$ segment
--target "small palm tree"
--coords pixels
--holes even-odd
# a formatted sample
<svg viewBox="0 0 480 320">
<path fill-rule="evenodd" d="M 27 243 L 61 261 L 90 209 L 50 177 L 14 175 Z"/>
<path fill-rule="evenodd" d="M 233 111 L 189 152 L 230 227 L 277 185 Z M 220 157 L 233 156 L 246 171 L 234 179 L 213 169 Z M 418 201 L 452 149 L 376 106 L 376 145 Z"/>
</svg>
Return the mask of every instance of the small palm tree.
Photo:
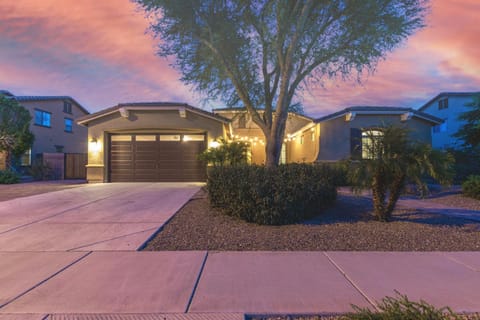
<svg viewBox="0 0 480 320">
<path fill-rule="evenodd" d="M 355 161 L 349 159 L 349 179 L 353 186 L 354 191 L 358 192 L 367 189 L 371 189 L 375 216 L 379 221 L 389 221 L 396 204 L 407 183 L 412 180 L 424 192 L 427 188 L 424 178 L 429 176 L 444 184 L 450 183 L 453 176 L 452 168 L 453 158 L 450 154 L 432 149 L 430 145 L 412 141 L 409 137 L 409 132 L 406 128 L 393 126 L 387 126 L 365 132 L 363 159 Z"/>
</svg>

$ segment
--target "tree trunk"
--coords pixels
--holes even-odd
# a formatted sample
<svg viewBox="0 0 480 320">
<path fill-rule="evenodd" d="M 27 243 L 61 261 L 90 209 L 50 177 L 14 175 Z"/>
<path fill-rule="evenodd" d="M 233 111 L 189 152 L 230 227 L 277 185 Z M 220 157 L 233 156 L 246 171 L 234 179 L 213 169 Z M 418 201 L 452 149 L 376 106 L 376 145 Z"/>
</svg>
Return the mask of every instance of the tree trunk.
<svg viewBox="0 0 480 320">
<path fill-rule="evenodd" d="M 390 188 L 390 193 L 388 203 L 386 209 L 386 215 L 390 221 L 392 214 L 392 213 L 398 200 L 403 189 L 406 178 L 405 174 L 401 174 L 395 178 Z"/>
<path fill-rule="evenodd" d="M 281 151 L 285 132 L 286 122 L 288 116 L 288 112 L 286 111 L 281 113 L 276 112 L 276 116 L 273 120 L 272 127 L 269 135 L 266 135 L 266 144 L 265 148 L 266 154 L 266 161 L 265 163 L 267 167 L 273 167 L 278 166 L 281 154 Z"/>
<path fill-rule="evenodd" d="M 5 150 L 5 169 L 7 170 L 11 170 L 12 162 L 12 152 L 9 150 Z"/>
<path fill-rule="evenodd" d="M 265 148 L 266 156 L 266 167 L 270 167 L 269 168 L 277 166 L 279 162 L 281 151 L 281 144 L 278 143 L 278 139 L 273 138 L 269 137 L 266 142 Z"/>
<path fill-rule="evenodd" d="M 382 169 L 378 168 L 375 173 L 372 183 L 372 197 L 374 209 L 374 213 L 376 217 L 379 221 L 388 221 L 388 217 L 386 215 L 385 199 L 386 197 L 386 185 L 385 180 L 384 173 Z"/>
</svg>

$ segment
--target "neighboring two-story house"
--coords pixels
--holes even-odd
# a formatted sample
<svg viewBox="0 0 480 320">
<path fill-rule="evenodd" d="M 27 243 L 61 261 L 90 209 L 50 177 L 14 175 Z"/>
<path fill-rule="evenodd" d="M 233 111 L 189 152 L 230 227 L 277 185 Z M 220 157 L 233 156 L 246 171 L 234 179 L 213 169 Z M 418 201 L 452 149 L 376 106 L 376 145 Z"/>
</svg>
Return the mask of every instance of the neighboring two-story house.
<svg viewBox="0 0 480 320">
<path fill-rule="evenodd" d="M 30 166 L 37 155 L 44 153 L 87 153 L 87 128 L 77 125 L 74 119 L 90 114 L 85 108 L 73 98 L 68 96 L 17 96 L 5 90 L 1 90 L 0 93 L 11 98 L 16 100 L 29 111 L 32 117 L 30 128 L 35 137 L 34 143 L 29 151 L 25 153 L 20 160 L 20 166 Z"/>
<path fill-rule="evenodd" d="M 437 149 L 454 148 L 458 149 L 462 147 L 463 141 L 453 136 L 466 123 L 458 119 L 460 114 L 470 110 L 470 108 L 465 105 L 471 102 L 475 92 L 442 92 L 430 100 L 421 107 L 419 111 L 430 114 L 443 120 L 443 123 L 437 125 L 432 128 L 432 146 Z"/>
</svg>

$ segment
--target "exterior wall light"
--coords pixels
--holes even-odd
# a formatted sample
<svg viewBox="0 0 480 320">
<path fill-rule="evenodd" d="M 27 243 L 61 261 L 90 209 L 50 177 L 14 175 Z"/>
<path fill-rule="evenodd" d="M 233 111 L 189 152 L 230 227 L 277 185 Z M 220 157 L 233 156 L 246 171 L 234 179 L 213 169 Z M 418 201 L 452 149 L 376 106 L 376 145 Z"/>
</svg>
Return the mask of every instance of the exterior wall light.
<svg viewBox="0 0 480 320">
<path fill-rule="evenodd" d="M 92 138 L 89 142 L 89 151 L 93 153 L 98 153 L 100 150 L 100 144 L 97 140 L 96 138 Z"/>
</svg>

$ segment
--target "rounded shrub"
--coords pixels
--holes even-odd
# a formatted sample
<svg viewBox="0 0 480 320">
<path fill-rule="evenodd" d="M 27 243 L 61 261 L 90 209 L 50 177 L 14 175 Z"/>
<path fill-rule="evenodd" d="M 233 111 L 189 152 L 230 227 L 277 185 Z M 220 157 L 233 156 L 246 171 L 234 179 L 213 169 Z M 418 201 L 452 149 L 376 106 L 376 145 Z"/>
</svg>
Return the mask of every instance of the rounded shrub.
<svg viewBox="0 0 480 320">
<path fill-rule="evenodd" d="M 15 172 L 11 170 L 0 170 L 0 184 L 14 184 L 19 182 L 20 180 L 20 176 Z"/>
<path fill-rule="evenodd" d="M 480 175 L 472 175 L 467 178 L 467 180 L 463 182 L 462 186 L 462 190 L 465 195 L 472 198 L 479 199 L 480 201 Z"/>
<path fill-rule="evenodd" d="M 254 165 L 250 166 L 224 167 L 211 168 L 208 175 L 207 184 L 211 206 L 220 207 L 225 214 L 240 218 L 246 221 L 266 225 L 278 225 L 295 223 L 316 215 L 323 209 L 334 202 L 336 198 L 336 170 L 325 165 L 303 164 L 287 164 L 272 168 Z"/>
</svg>

